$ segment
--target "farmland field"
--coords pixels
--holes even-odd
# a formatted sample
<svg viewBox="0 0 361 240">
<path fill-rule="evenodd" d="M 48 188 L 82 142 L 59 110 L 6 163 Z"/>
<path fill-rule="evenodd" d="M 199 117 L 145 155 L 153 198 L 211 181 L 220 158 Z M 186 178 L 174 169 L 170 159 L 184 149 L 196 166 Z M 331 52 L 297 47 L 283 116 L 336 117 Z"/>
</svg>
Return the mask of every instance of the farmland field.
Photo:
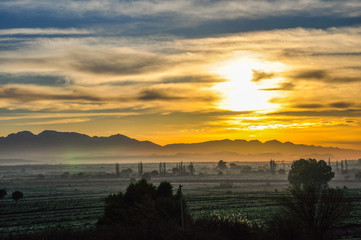
<svg viewBox="0 0 361 240">
<path fill-rule="evenodd" d="M 106 164 L 102 165 L 48 165 L 4 166 L 0 167 L 0 189 L 5 188 L 8 194 L 0 201 L 0 235 L 16 234 L 28 232 L 35 232 L 58 227 L 70 227 L 74 229 L 92 228 L 103 212 L 104 204 L 104 198 L 109 194 L 124 191 L 132 178 L 137 178 L 136 169 L 138 165 L 134 164 L 119 165 L 121 169 L 133 168 L 133 173 L 126 177 L 114 176 L 114 164 Z M 277 211 L 278 205 L 273 199 L 287 186 L 287 175 L 278 174 L 274 175 L 266 172 L 251 172 L 247 173 L 231 172 L 219 176 L 214 170 L 216 163 L 197 163 L 196 173 L 207 170 L 207 174 L 200 174 L 193 176 L 173 176 L 169 175 L 152 177 L 151 182 L 156 185 L 165 180 L 172 183 L 175 191 L 180 183 L 183 187 L 183 193 L 187 201 L 187 206 L 190 214 L 196 217 L 206 216 L 212 214 L 233 217 L 261 225 L 266 224 L 268 218 Z M 345 188 L 345 192 L 353 199 L 355 206 L 352 217 L 344 220 L 348 223 L 361 223 L 361 187 L 358 180 L 339 175 L 332 181 L 331 185 Z M 16 190 L 23 192 L 25 197 L 16 204 L 11 198 L 11 193 Z M 157 169 L 157 164 L 145 166 L 145 171 Z M 263 163 L 265 169 L 268 163 Z M 263 167 L 260 162 L 258 168 Z M 64 172 L 68 173 L 64 178 Z"/>
</svg>

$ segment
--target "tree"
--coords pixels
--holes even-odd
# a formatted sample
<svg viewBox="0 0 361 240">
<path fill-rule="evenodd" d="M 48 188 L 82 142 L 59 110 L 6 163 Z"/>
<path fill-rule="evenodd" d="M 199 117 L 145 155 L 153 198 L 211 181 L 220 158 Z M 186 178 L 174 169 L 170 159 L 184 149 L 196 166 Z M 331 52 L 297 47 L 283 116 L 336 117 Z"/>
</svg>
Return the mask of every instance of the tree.
<svg viewBox="0 0 361 240">
<path fill-rule="evenodd" d="M 157 195 L 158 197 L 162 197 L 171 198 L 173 195 L 173 191 L 172 193 L 173 186 L 169 183 L 170 182 L 162 181 L 157 188 Z"/>
<path fill-rule="evenodd" d="M 116 176 L 119 176 L 120 174 L 120 168 L 118 163 L 116 163 L 115 168 Z"/>
<path fill-rule="evenodd" d="M 18 200 L 20 200 L 22 197 L 23 199 L 23 193 L 19 191 L 14 191 L 12 194 L 12 198 L 17 204 Z"/>
<path fill-rule="evenodd" d="M 189 162 L 191 163 L 187 166 L 187 168 L 191 176 L 193 176 L 195 171 L 195 170 L 193 162 Z"/>
<path fill-rule="evenodd" d="M 180 196 L 173 193 L 173 188 L 171 184 L 167 182 L 161 182 L 157 187 L 143 179 L 135 183 L 131 183 L 127 188 L 124 194 L 120 192 L 116 194 L 110 194 L 105 200 L 105 208 L 103 216 L 99 220 L 98 225 L 99 229 L 108 226 L 116 226 L 116 230 L 127 236 L 119 236 L 115 239 L 170 239 L 174 237 L 167 236 L 159 237 L 160 234 L 170 234 L 179 229 L 181 221 L 180 214 Z"/>
<path fill-rule="evenodd" d="M 277 165 L 275 161 L 274 160 L 270 160 L 270 169 L 272 174 L 275 175 L 276 173 L 276 165 Z"/>
<path fill-rule="evenodd" d="M 5 189 L 1 189 L 0 192 L 0 199 L 1 199 L 7 195 L 7 193 Z"/>
<path fill-rule="evenodd" d="M 326 233 L 334 226 L 350 213 L 352 207 L 352 203 L 349 198 L 346 197 L 341 189 L 336 188 L 336 189 L 326 186 L 321 189 L 313 185 L 307 185 L 301 186 L 295 185 L 291 185 L 283 196 L 281 196 L 278 200 L 283 209 L 282 215 L 288 220 L 283 222 L 292 222 L 294 226 L 298 226 L 298 230 L 301 230 L 302 234 L 306 236 L 306 239 L 317 239 L 321 240 L 324 239 Z"/>
<path fill-rule="evenodd" d="M 284 194 L 277 199 L 281 207 L 281 211 L 277 216 L 280 220 L 281 225 L 285 223 L 292 227 L 293 231 L 297 231 L 307 239 L 315 239 L 322 240 L 331 227 L 335 226 L 341 219 L 349 214 L 352 208 L 351 200 L 345 196 L 342 190 L 337 188 L 335 189 L 328 186 L 328 182 L 334 177 L 331 167 L 327 165 L 325 161 L 321 160 L 317 162 L 315 159 L 300 159 L 292 163 L 288 178 L 290 185 Z"/>
<path fill-rule="evenodd" d="M 327 162 L 322 160 L 318 161 L 315 159 L 300 159 L 292 163 L 290 171 L 289 170 L 288 180 L 291 185 L 300 186 L 309 185 L 313 185 L 317 187 L 322 187 L 327 186 L 328 182 L 333 178 L 335 174 L 331 170 L 333 169 L 325 163 Z"/>
<path fill-rule="evenodd" d="M 218 162 L 217 168 L 222 171 L 223 170 L 227 169 L 227 166 L 225 161 L 221 160 Z"/>
</svg>

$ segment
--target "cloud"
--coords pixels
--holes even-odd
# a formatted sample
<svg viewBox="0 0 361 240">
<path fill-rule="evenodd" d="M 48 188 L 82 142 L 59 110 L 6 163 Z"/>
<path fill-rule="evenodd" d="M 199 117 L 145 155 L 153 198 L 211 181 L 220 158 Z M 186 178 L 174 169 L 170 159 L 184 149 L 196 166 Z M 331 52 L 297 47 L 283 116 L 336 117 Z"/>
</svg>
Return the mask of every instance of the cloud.
<svg viewBox="0 0 361 240">
<path fill-rule="evenodd" d="M 155 0 L 149 1 L 145 0 L 129 1 L 107 0 L 98 0 L 82 1 L 74 0 L 66 1 L 44 0 L 17 1 L 0 1 L 0 28 L 26 28 L 35 29 L 40 27 L 50 29 L 82 29 L 86 28 L 90 31 L 95 30 L 97 34 L 111 36 L 144 36 L 166 34 L 191 37 L 233 33 L 259 30 L 286 29 L 299 27 L 310 28 L 324 28 L 353 25 L 360 23 L 360 5 L 357 0 L 341 1 L 326 1 L 318 0 L 310 2 L 305 0 L 294 2 L 283 0 L 264 0 L 258 1 L 246 0 L 241 2 L 236 0 L 220 1 L 207 0 L 202 2 L 191 0 L 167 1 Z"/>
<path fill-rule="evenodd" d="M 318 29 L 294 29 L 241 33 L 205 38 L 188 38 L 174 36 L 120 37 L 112 35 L 75 36 L 47 37 L 21 37 L 21 45 L 14 44 L 14 48 L 1 50 L 0 63 L 0 108 L 9 110 L 1 112 L 7 117 L 14 117 L 10 110 L 25 110 L 20 115 L 25 118 L 12 121 L 33 122 L 25 117 L 37 113 L 70 113 L 65 118 L 89 118 L 93 120 L 79 125 L 88 126 L 109 121 L 132 128 L 132 120 L 136 119 L 144 124 L 150 115 L 153 122 L 149 128 L 154 128 L 158 116 L 162 113 L 164 125 L 171 119 L 174 125 L 169 128 L 177 132 L 180 124 L 187 122 L 189 129 L 197 129 L 197 123 L 200 128 L 221 132 L 231 118 L 242 116 L 245 125 L 248 117 L 260 119 L 255 123 L 241 126 L 239 131 L 255 131 L 264 127 L 268 131 L 279 128 L 285 129 L 292 128 L 292 124 L 286 122 L 290 119 L 301 119 L 308 123 L 316 119 L 320 121 L 331 118 L 361 118 L 355 99 L 360 95 L 360 82 L 355 80 L 359 75 L 358 61 L 359 54 L 344 55 L 326 54 L 338 52 L 349 53 L 361 51 L 361 27 L 322 30 Z M 236 79 L 229 79 L 216 72 L 217 67 L 225 63 L 234 64 L 231 69 L 237 69 L 238 59 L 249 75 L 245 80 L 253 80 L 252 84 L 260 94 L 278 98 L 273 115 L 262 112 L 254 112 L 246 114 L 211 112 L 216 109 L 220 111 L 229 103 L 226 94 L 222 95 L 216 90 L 220 83 L 229 82 L 237 86 Z M 77 115 L 82 112 L 99 112 L 99 118 Z M 115 112 L 136 112 L 138 116 L 116 115 Z M 322 125 L 299 124 L 303 128 L 316 128 Z M 354 81 L 340 83 L 339 78 L 354 78 Z M 10 120 L 2 120 L 8 124 L 4 128 L 8 129 Z M 265 117 L 271 123 L 267 126 L 264 122 Z M 231 126 L 236 129 L 241 120 Z M 294 50 L 294 54 L 283 54 Z M 204 113 L 197 116 L 198 110 Z M 20 39 L 14 35 L 11 39 Z M 316 52 L 325 54 L 312 55 Z M 222 101 L 227 104 L 219 106 Z M 278 120 L 271 124 L 274 119 Z"/>
<path fill-rule="evenodd" d="M 167 62 L 158 55 L 152 54 L 145 52 L 141 53 L 137 52 L 124 53 L 120 52 L 117 53 L 108 51 L 98 51 L 94 51 L 88 52 L 71 53 L 71 57 L 73 64 L 71 66 L 77 70 L 95 74 L 109 74 L 113 75 L 115 74 L 128 75 L 144 73 L 155 71 L 158 71 L 164 68 Z"/>
<path fill-rule="evenodd" d="M 10 29 L 0 29 L 0 36 L 8 35 L 6 36 L 15 35 L 88 35 L 93 33 L 95 32 L 90 30 L 84 29 L 80 29 L 70 28 L 66 29 L 46 28 L 14 28 Z"/>
<path fill-rule="evenodd" d="M 361 52 L 330 52 L 328 53 L 314 53 L 311 55 L 316 56 L 360 56 L 361 54 Z"/>
<path fill-rule="evenodd" d="M 273 73 L 268 73 L 261 71 L 253 70 L 252 69 L 253 73 L 252 81 L 257 82 L 258 82 L 265 79 L 270 79 L 274 77 L 276 75 Z"/>
<path fill-rule="evenodd" d="M 353 106 L 354 104 L 350 102 L 333 102 L 335 103 L 331 103 L 330 106 L 336 108 L 348 108 Z"/>
<path fill-rule="evenodd" d="M 271 88 L 262 88 L 258 90 L 269 91 L 290 91 L 294 89 L 295 85 L 295 84 L 288 82 L 283 82 L 285 83 L 281 83 L 280 82 L 279 87 Z"/>
<path fill-rule="evenodd" d="M 62 76 L 41 75 L 31 74 L 1 74 L 0 72 L 0 85 L 15 84 L 31 84 L 45 86 L 64 86 L 72 83 L 71 82 L 71 81 Z"/>
<path fill-rule="evenodd" d="M 65 2 L 61 2 L 53 0 L 47 1 L 38 0 L 26 1 L 3 1 L 0 5 L 4 8 L 9 9 L 15 12 L 27 10 L 46 9 L 51 12 L 56 12 L 64 14 L 75 13 L 84 15 L 92 12 L 96 15 L 110 15 L 114 16 L 125 15 L 135 18 L 138 17 L 166 15 L 170 14 L 186 16 L 187 17 L 208 19 L 221 18 L 232 19 L 240 17 L 258 17 L 293 14 L 322 15 L 351 16 L 358 16 L 361 14 L 356 10 L 361 7 L 359 2 L 355 0 L 344 2 L 340 2 L 335 0 L 327 1 L 318 0 L 310 2 L 306 1 L 291 2 L 284 0 L 275 0 L 277 1 L 264 0 L 255 2 L 250 0 L 240 2 L 235 0 L 223 2 L 211 1 L 201 1 L 203 2 L 184 0 L 180 0 L 176 2 L 156 0 L 148 1 L 143 0 L 135 1 L 125 1 L 109 0 L 101 1 L 97 0 L 85 1 L 78 1 L 74 0 Z"/>
<path fill-rule="evenodd" d="M 361 117 L 361 109 L 349 109 L 345 110 L 333 110 L 313 111 L 281 111 L 277 112 L 269 113 L 266 115 L 275 116 L 295 116 L 314 117 L 314 116 L 321 117 Z"/>
<path fill-rule="evenodd" d="M 293 77 L 293 78 L 298 79 L 327 79 L 329 77 L 328 73 L 324 70 L 306 70 L 296 73 Z"/>
<path fill-rule="evenodd" d="M 162 100 L 171 101 L 183 100 L 192 101 L 202 101 L 207 102 L 210 104 L 215 101 L 219 100 L 219 97 L 215 94 L 209 91 L 205 91 L 194 89 L 190 87 L 169 87 L 164 85 L 159 87 L 146 89 L 140 92 L 139 100 L 148 101 Z"/>
<path fill-rule="evenodd" d="M 18 125 L 24 125 L 28 126 L 33 125 L 44 125 L 61 124 L 79 123 L 81 123 L 86 122 L 91 120 L 87 118 L 67 118 L 69 119 L 64 119 L 41 121 L 30 122 L 15 124 Z"/>
<path fill-rule="evenodd" d="M 66 101 L 69 100 L 92 101 L 101 101 L 106 100 L 97 96 L 84 93 L 75 89 L 71 90 L 69 93 L 65 93 L 63 89 L 36 89 L 27 87 L 15 86 L 6 86 L 1 88 L 0 89 L 0 99 L 10 99 L 17 102 L 27 102 L 45 100 L 62 100 Z"/>
<path fill-rule="evenodd" d="M 332 83 L 344 83 L 361 82 L 361 77 L 339 76 L 337 76 L 330 71 L 324 70 L 300 70 L 293 73 L 289 76 L 292 79 L 298 80 L 313 81 L 318 81 Z"/>
<path fill-rule="evenodd" d="M 217 83 L 227 81 L 226 79 L 214 75 L 208 74 L 210 75 L 204 75 L 194 75 L 182 76 L 176 77 L 178 76 L 172 77 L 167 77 L 161 80 L 162 83 Z"/>
<path fill-rule="evenodd" d="M 142 91 L 138 99 L 141 100 L 151 101 L 156 100 L 177 100 L 184 99 L 184 95 L 183 97 L 179 96 L 175 96 L 170 93 L 167 92 L 169 91 L 150 89 Z"/>
<path fill-rule="evenodd" d="M 311 103 L 307 104 L 298 104 L 293 106 L 293 107 L 298 108 L 316 109 L 322 108 L 326 107 L 323 104 Z"/>
</svg>

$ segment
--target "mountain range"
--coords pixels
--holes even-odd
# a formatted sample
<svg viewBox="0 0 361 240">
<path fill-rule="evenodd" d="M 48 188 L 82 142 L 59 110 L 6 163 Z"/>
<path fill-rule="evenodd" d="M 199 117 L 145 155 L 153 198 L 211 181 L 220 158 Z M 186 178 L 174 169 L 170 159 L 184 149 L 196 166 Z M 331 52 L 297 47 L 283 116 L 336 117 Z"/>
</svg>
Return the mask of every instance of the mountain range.
<svg viewBox="0 0 361 240">
<path fill-rule="evenodd" d="M 139 141 L 120 134 L 114 135 L 107 137 L 91 137 L 87 135 L 74 132 L 60 132 L 47 130 L 36 135 L 28 131 L 24 131 L 11 134 L 6 137 L 0 137 L 0 164 L 4 164 L 45 163 L 49 164 L 56 163 L 78 163 L 127 162 L 146 161 L 150 162 L 165 161 L 217 161 L 221 159 L 228 161 L 269 161 L 269 159 L 290 161 L 302 158 L 309 158 L 338 160 L 345 159 L 356 159 L 361 158 L 361 151 L 331 147 L 326 147 L 310 145 L 296 144 L 289 142 L 282 142 L 275 140 L 267 141 L 263 143 L 257 140 L 221 140 L 196 143 L 170 144 L 162 146 L 149 141 Z"/>
</svg>

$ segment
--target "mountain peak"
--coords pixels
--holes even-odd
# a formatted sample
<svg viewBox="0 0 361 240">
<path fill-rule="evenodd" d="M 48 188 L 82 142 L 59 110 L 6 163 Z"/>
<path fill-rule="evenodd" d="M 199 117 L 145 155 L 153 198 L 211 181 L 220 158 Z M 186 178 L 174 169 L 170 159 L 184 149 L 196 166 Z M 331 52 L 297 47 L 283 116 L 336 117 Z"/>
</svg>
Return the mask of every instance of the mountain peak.
<svg viewBox="0 0 361 240">
<path fill-rule="evenodd" d="M 22 138 L 34 137 L 35 136 L 32 132 L 28 131 L 21 131 L 19 132 L 10 134 L 6 137 L 11 138 L 15 138 L 13 137 L 19 138 L 17 137 Z"/>
<path fill-rule="evenodd" d="M 283 144 L 279 141 L 274 139 L 275 140 L 270 140 L 265 142 L 265 144 Z"/>
</svg>

